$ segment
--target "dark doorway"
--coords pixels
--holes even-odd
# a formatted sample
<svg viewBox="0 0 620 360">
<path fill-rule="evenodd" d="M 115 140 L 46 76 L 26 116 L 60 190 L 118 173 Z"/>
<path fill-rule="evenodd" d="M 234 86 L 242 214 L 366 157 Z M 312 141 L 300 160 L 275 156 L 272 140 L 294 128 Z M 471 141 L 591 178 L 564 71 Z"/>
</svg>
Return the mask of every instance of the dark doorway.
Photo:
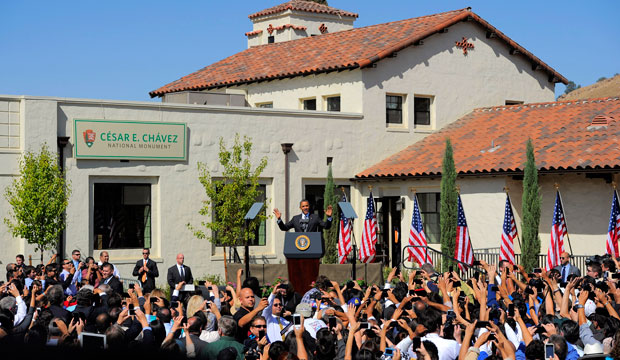
<svg viewBox="0 0 620 360">
<path fill-rule="evenodd" d="M 401 253 L 402 229 L 400 228 L 401 220 L 401 211 L 397 209 L 397 202 L 401 198 L 397 196 L 388 197 L 376 198 L 377 220 L 378 225 L 377 254 L 377 262 L 381 262 L 386 266 L 396 267 L 401 263 Z"/>
</svg>

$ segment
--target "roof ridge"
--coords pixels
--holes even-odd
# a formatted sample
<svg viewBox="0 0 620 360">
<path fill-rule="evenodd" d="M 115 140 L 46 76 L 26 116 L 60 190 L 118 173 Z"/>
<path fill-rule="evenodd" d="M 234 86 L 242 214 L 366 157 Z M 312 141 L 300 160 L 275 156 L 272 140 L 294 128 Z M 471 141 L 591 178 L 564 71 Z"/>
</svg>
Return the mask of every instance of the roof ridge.
<svg viewBox="0 0 620 360">
<path fill-rule="evenodd" d="M 275 14 L 287 11 L 287 10 L 312 12 L 319 13 L 325 13 L 334 15 L 354 17 L 357 18 L 359 14 L 349 11 L 333 7 L 326 4 L 322 4 L 306 0 L 290 0 L 285 2 L 284 2 L 262 10 L 260 10 L 249 15 L 248 18 L 251 19 L 263 16 Z M 308 6 L 316 8 L 312 9 L 295 8 L 296 4 L 298 6 Z"/>
<path fill-rule="evenodd" d="M 528 107 L 533 107 L 563 105 L 576 105 L 588 103 L 607 101 L 620 100 L 620 96 L 609 96 L 611 97 L 592 98 L 572 100 L 565 100 L 549 102 L 528 103 L 508 105 L 499 105 L 483 107 L 475 108 L 471 112 L 488 111 L 510 110 L 512 109 Z"/>
</svg>

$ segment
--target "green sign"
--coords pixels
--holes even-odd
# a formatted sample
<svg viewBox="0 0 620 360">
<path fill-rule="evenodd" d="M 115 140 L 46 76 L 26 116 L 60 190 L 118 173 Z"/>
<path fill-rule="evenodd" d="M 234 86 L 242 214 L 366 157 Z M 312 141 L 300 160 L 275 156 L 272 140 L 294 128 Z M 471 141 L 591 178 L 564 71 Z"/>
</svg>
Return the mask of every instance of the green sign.
<svg viewBox="0 0 620 360">
<path fill-rule="evenodd" d="M 187 160 L 187 125 L 183 123 L 173 123 L 138 121 L 119 121 L 74 119 L 74 155 L 76 159 L 116 159 L 139 160 Z"/>
</svg>

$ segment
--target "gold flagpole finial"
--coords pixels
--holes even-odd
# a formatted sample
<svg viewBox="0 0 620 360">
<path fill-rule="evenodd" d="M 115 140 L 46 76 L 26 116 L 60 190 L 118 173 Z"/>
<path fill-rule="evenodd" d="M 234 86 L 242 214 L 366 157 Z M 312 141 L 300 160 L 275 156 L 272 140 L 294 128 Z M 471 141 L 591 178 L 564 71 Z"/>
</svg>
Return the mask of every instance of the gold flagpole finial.
<svg viewBox="0 0 620 360">
<path fill-rule="evenodd" d="M 555 182 L 554 185 L 555 189 L 558 190 L 559 190 L 559 183 Z"/>
<path fill-rule="evenodd" d="M 611 183 L 614 190 L 618 189 L 617 188 L 617 183 L 615 181 L 611 181 L 613 182 Z"/>
<path fill-rule="evenodd" d="M 373 187 L 373 185 L 368 185 L 369 192 L 370 191 L 372 191 Z"/>
<path fill-rule="evenodd" d="M 416 188 L 412 187 L 409 188 L 410 192 L 413 192 L 415 195 L 417 192 Z"/>
<path fill-rule="evenodd" d="M 342 193 L 345 193 L 345 189 L 343 185 L 341 188 Z"/>
<path fill-rule="evenodd" d="M 502 189 L 507 193 L 509 192 L 509 188 L 510 187 L 506 186 Z"/>
<path fill-rule="evenodd" d="M 456 190 L 459 195 L 460 193 L 460 186 L 458 185 L 456 185 Z"/>
</svg>

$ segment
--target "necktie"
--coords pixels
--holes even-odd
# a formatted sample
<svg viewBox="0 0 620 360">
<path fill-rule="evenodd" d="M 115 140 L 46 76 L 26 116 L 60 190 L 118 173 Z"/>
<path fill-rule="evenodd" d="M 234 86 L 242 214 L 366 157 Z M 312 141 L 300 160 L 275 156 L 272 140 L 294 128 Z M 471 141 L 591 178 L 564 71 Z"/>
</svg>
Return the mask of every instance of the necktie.
<svg viewBox="0 0 620 360">
<path fill-rule="evenodd" d="M 146 282 L 147 278 L 147 274 L 145 270 L 142 275 L 141 280 L 143 283 Z M 147 263 L 146 259 L 145 261 L 144 259 L 144 265 L 146 268 Z"/>
<path fill-rule="evenodd" d="M 561 277 L 562 275 L 562 281 L 565 282 L 566 282 L 566 266 L 563 266 L 562 268 L 562 272 Z"/>
<path fill-rule="evenodd" d="M 185 278 L 184 270 L 183 266 L 180 266 L 180 274 L 183 281 Z"/>
<path fill-rule="evenodd" d="M 285 337 L 282 333 L 283 328 L 283 324 L 282 324 L 279 316 L 277 316 L 278 324 L 279 324 L 280 332 L 282 340 L 283 341 L 285 341 Z"/>
</svg>

